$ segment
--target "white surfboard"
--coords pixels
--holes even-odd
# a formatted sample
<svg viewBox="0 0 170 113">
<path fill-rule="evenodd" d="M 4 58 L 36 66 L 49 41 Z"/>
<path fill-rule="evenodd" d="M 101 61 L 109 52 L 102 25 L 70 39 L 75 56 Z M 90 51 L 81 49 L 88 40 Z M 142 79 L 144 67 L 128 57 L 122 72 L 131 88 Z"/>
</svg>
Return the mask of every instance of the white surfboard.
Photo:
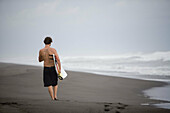
<svg viewBox="0 0 170 113">
<path fill-rule="evenodd" d="M 67 74 L 62 66 L 62 63 L 61 66 L 61 73 L 58 72 L 59 68 L 57 62 L 56 58 L 55 60 L 55 55 L 53 53 L 53 57 L 56 70 L 58 74 L 58 78 L 61 80 L 65 79 L 67 76 Z"/>
</svg>

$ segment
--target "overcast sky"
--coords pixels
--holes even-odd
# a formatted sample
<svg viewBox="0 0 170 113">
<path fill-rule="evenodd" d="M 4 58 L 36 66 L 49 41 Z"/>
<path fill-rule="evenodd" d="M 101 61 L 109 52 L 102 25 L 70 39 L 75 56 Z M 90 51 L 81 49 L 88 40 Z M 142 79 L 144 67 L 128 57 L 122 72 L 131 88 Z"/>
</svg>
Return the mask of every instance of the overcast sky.
<svg viewBox="0 0 170 113">
<path fill-rule="evenodd" d="M 40 48 L 44 47 L 43 41 L 46 36 L 50 36 L 53 38 L 53 42 L 52 47 L 56 48 L 59 54 L 63 56 L 90 55 L 110 55 L 120 53 L 127 53 L 144 52 L 144 53 L 160 51 L 170 51 L 170 0 L 0 0 L 0 57 L 5 57 L 9 56 L 13 57 L 22 56 L 36 56 Z"/>
</svg>

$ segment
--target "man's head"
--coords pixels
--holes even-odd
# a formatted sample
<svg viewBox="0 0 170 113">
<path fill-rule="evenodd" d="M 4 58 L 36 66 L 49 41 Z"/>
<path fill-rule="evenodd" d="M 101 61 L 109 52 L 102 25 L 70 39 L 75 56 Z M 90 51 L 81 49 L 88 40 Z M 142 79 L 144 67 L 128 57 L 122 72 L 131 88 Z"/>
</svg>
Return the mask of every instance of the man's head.
<svg viewBox="0 0 170 113">
<path fill-rule="evenodd" d="M 52 40 L 52 38 L 50 37 L 46 37 L 44 40 L 45 45 L 51 44 Z"/>
</svg>

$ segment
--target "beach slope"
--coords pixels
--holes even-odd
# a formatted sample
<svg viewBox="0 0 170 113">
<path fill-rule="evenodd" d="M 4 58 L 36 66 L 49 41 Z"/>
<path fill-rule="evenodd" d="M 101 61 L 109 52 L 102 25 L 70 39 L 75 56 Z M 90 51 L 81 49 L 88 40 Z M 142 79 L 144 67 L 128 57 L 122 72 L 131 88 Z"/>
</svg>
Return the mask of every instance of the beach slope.
<svg viewBox="0 0 170 113">
<path fill-rule="evenodd" d="M 142 106 L 141 103 L 156 103 L 160 101 L 154 100 L 149 99 L 143 95 L 142 91 L 149 88 L 154 87 L 165 85 L 165 83 L 131 79 L 105 76 L 87 73 L 68 71 L 67 70 L 68 76 L 65 80 L 59 82 L 58 97 L 60 101 L 52 101 L 49 96 L 47 88 L 43 88 L 43 81 L 42 74 L 43 68 L 36 66 L 20 65 L 14 64 L 0 63 L 0 113 L 166 113 L 170 112 L 168 109 L 156 108 L 152 106 Z"/>
</svg>

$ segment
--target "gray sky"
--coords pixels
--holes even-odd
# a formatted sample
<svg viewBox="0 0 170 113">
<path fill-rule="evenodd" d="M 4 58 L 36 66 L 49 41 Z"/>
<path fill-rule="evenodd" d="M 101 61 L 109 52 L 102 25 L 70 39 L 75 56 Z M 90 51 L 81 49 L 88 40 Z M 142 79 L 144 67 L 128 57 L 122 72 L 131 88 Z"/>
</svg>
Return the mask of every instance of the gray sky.
<svg viewBox="0 0 170 113">
<path fill-rule="evenodd" d="M 51 36 L 54 42 L 51 46 L 56 48 L 59 54 L 63 56 L 90 55 L 111 55 L 117 53 L 125 53 L 144 52 L 144 53 L 160 51 L 170 51 L 170 0 L 35 0 L 37 1 L 31 0 L 0 0 L 0 51 L 1 53 L 0 57 L 4 57 L 9 56 L 13 57 L 20 56 L 36 56 L 40 48 L 44 47 L 43 41 L 46 36 Z"/>
</svg>

